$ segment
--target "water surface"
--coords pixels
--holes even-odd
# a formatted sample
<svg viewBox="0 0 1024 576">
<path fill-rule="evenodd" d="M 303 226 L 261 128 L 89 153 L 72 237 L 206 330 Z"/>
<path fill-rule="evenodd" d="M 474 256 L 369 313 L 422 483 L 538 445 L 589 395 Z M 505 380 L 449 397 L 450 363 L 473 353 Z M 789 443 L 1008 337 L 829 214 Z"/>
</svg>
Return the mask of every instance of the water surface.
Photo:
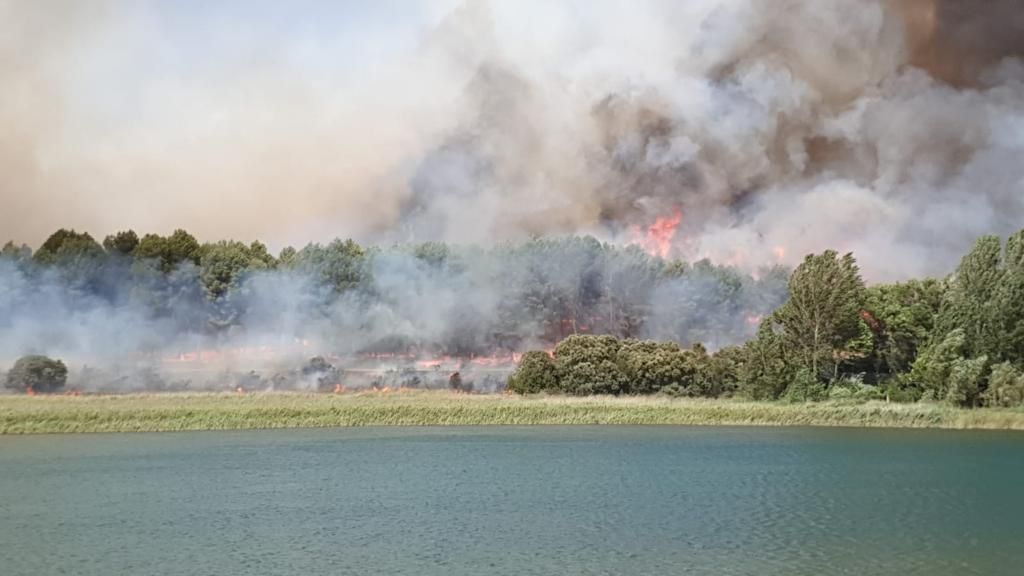
<svg viewBox="0 0 1024 576">
<path fill-rule="evenodd" d="M 7 575 L 302 575 L 672 575 L 1020 575 L 1024 566 L 1024 435 L 976 432 L 660 427 L 541 427 L 533 428 L 410 428 L 0 437 L 0 573 Z"/>
</svg>

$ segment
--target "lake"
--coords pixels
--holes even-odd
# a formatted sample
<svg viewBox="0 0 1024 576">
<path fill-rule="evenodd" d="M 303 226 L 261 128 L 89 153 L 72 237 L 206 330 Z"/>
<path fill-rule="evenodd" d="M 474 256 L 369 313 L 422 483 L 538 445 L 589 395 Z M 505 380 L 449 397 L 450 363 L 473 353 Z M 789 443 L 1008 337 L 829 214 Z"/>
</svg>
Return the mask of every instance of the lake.
<svg viewBox="0 0 1024 576">
<path fill-rule="evenodd" d="M 686 427 L 540 427 L 532 428 L 398 428 L 0 437 L 0 572 L 6 576 L 65 574 L 84 576 L 139 575 L 591 575 L 1020 575 L 1024 568 L 1024 434 L 980 432 Z"/>
</svg>

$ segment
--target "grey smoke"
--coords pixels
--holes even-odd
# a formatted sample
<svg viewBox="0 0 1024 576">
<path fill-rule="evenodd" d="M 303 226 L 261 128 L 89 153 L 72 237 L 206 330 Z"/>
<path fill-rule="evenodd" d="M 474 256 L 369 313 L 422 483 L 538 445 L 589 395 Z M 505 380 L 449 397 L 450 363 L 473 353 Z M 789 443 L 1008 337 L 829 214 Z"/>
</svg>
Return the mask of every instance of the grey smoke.
<svg viewBox="0 0 1024 576">
<path fill-rule="evenodd" d="M 1013 0 L 692 0 L 614 0 L 426 2 L 418 6 L 429 14 L 412 50 L 381 56 L 359 74 L 317 75 L 279 56 L 292 46 L 240 3 L 228 5 L 235 19 L 213 20 L 205 38 L 228 42 L 229 50 L 212 50 L 195 69 L 169 67 L 158 40 L 163 25 L 154 6 L 114 1 L 90 3 L 0 1 L 0 236 L 35 243 L 62 225 L 101 233 L 126 228 L 163 232 L 183 226 L 204 240 L 226 237 L 269 239 L 274 247 L 347 236 L 378 243 L 436 240 L 487 245 L 539 235 L 588 234 L 623 244 L 660 216 L 683 211 L 672 255 L 692 262 L 704 257 L 750 270 L 828 248 L 855 252 L 869 282 L 946 274 L 979 234 L 1009 234 L 1024 225 L 1024 18 Z M 457 332 L 472 340 L 482 321 L 503 313 L 499 293 L 482 267 L 451 276 L 394 255 L 374 261 L 376 278 L 387 297 L 370 309 L 354 300 L 326 304 L 308 278 L 281 273 L 254 278 L 248 288 L 249 326 L 228 338 L 231 346 L 316 333 L 331 351 L 352 349 L 380 337 L 446 338 Z M 131 307 L 84 302 L 47 288 L 19 305 L 26 292 L 16 272 L 0 272 L 0 310 L 11 315 L 0 339 L 3 353 L 45 348 L 93 356 L 207 346 Z M 714 296 L 698 281 L 644 294 L 661 311 Z M 740 340 L 744 329 L 708 335 L 714 347 Z M 181 316 L 194 310 L 183 295 Z M 656 336 L 670 329 L 655 323 Z"/>
</svg>

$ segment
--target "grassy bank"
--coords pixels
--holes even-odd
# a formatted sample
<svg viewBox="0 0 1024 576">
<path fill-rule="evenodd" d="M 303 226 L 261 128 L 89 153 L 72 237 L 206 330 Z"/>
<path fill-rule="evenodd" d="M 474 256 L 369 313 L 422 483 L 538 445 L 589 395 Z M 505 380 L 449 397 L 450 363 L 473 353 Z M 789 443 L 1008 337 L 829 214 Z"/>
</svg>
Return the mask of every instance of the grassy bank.
<svg viewBox="0 0 1024 576">
<path fill-rule="evenodd" d="M 385 393 L 335 394 L 270 393 L 230 394 L 208 393 L 184 394 L 146 394 L 107 396 L 0 396 L 0 434 L 207 430 L 386 425 L 520 425 L 647 424 L 886 427 L 1024 430 L 1024 409 L 962 410 L 944 406 L 873 403 L 855 405 L 828 403 L 798 405 L 727 400 L 675 400 L 660 398 L 588 398 L 488 396 L 458 395 L 446 392 L 409 391 Z"/>
</svg>

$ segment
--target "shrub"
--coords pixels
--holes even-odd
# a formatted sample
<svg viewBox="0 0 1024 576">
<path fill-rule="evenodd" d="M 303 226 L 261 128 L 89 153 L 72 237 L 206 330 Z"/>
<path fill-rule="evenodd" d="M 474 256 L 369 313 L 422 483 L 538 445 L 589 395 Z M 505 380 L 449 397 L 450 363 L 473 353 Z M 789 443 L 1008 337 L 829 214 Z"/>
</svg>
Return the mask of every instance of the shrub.
<svg viewBox="0 0 1024 576">
<path fill-rule="evenodd" d="M 979 399 L 985 381 L 988 364 L 987 355 L 971 359 L 958 359 L 952 363 L 948 384 L 948 391 L 945 399 L 950 403 L 957 406 L 976 406 Z"/>
<path fill-rule="evenodd" d="M 1024 374 L 1009 362 L 1004 362 L 993 367 L 989 381 L 989 386 L 983 396 L 987 405 L 1007 407 L 1024 406 Z"/>
<path fill-rule="evenodd" d="M 39 355 L 31 355 L 19 358 L 8 373 L 6 380 L 6 387 L 12 389 L 23 392 L 31 391 L 41 393 L 49 393 L 58 391 L 64 387 L 67 379 L 67 369 L 62 361 Z"/>
<path fill-rule="evenodd" d="M 626 387 L 626 381 L 625 377 L 615 364 L 605 359 L 597 363 L 581 362 L 574 364 L 564 371 L 560 371 L 561 376 L 560 383 L 563 390 L 567 393 L 580 396 L 593 395 L 618 395 L 623 393 Z"/>
<path fill-rule="evenodd" d="M 844 377 L 835 382 L 828 390 L 827 396 L 829 400 L 850 401 L 862 402 L 863 401 L 884 399 L 886 396 L 885 391 L 876 386 L 864 384 L 859 377 Z"/>
<path fill-rule="evenodd" d="M 523 355 L 517 367 L 508 380 L 507 389 L 518 394 L 527 394 L 554 391 L 558 390 L 559 384 L 554 360 L 544 351 L 530 351 Z"/>
<path fill-rule="evenodd" d="M 693 371 L 685 353 L 676 343 L 645 341 L 627 341 L 621 347 L 618 354 L 619 364 L 627 379 L 630 392 L 638 394 L 656 393 L 669 386 L 673 386 L 673 393 L 690 388 L 694 381 Z"/>
<path fill-rule="evenodd" d="M 556 347 L 554 355 L 560 387 L 564 392 L 577 395 L 600 394 L 616 395 L 628 392 L 628 379 L 620 367 L 618 355 L 621 344 L 616 338 L 609 336 L 575 335 L 564 340 Z"/>
<path fill-rule="evenodd" d="M 781 398 L 789 403 L 819 401 L 826 399 L 827 395 L 827 391 L 825 387 L 811 370 L 805 368 L 797 371 L 793 380 Z"/>
</svg>

